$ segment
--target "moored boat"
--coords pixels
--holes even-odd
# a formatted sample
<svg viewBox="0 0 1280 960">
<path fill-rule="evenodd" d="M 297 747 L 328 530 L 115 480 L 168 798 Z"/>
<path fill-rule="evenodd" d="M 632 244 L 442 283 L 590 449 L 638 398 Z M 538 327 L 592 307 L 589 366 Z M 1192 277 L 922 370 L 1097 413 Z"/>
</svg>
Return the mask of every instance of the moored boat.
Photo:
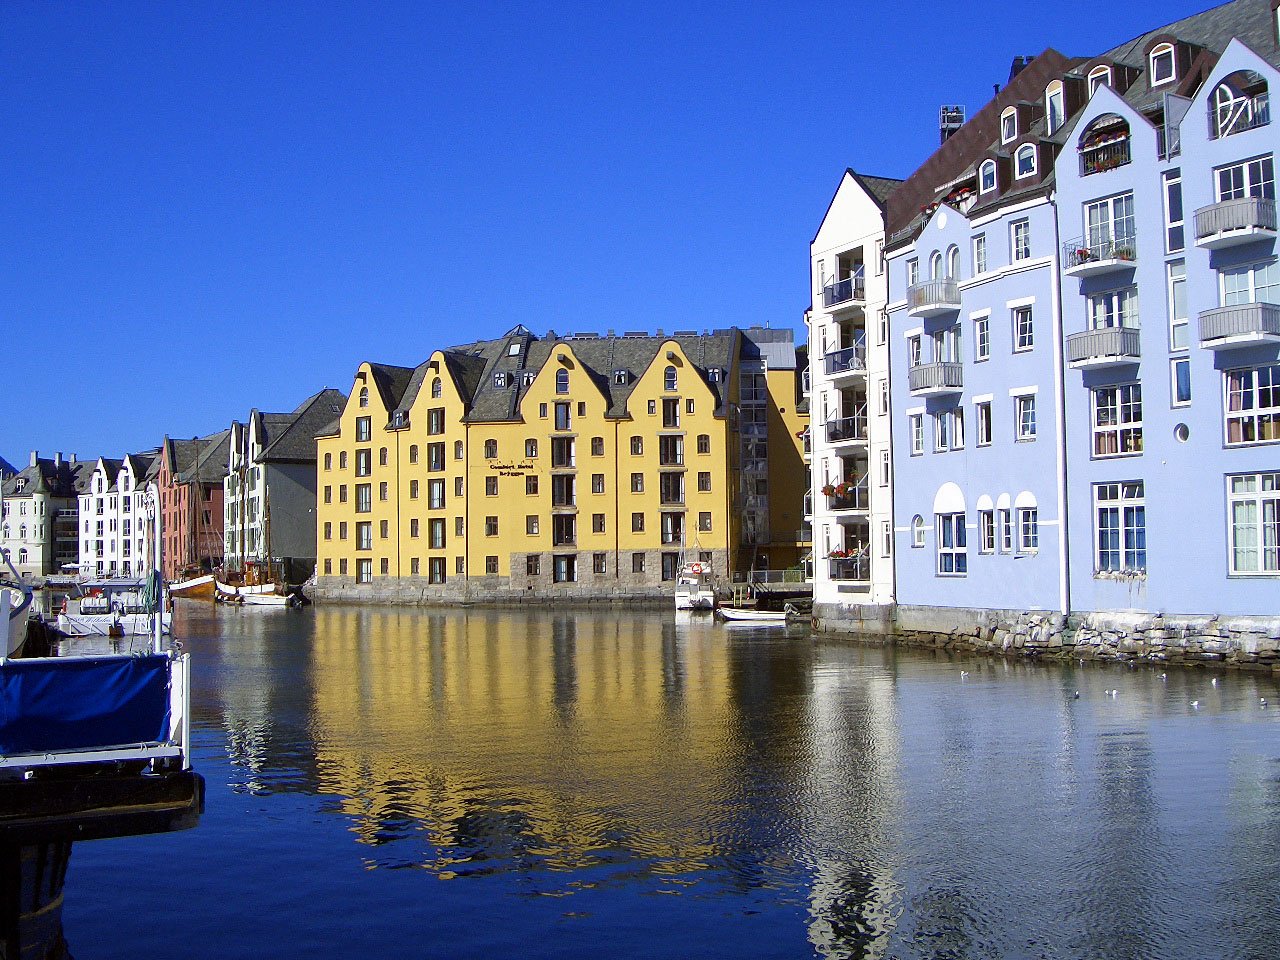
<svg viewBox="0 0 1280 960">
<path fill-rule="evenodd" d="M 169 584 L 168 589 L 170 596 L 176 598 L 213 600 L 217 589 L 217 582 L 212 573 Z"/>
<path fill-rule="evenodd" d="M 712 586 L 710 564 L 699 562 L 688 562 L 683 564 L 677 576 L 674 595 L 675 610 L 712 610 L 716 603 L 716 596 Z"/>
<path fill-rule="evenodd" d="M 80 584 L 81 598 L 67 598 L 55 624 L 59 632 L 70 637 L 117 636 L 146 636 L 152 631 L 153 613 L 163 606 L 160 583 L 126 578 L 112 578 L 105 580 L 91 581 Z M 169 632 L 172 616 L 162 610 L 159 614 L 163 632 Z"/>
<path fill-rule="evenodd" d="M 717 607 L 715 613 L 716 617 L 729 623 L 784 624 L 790 621 L 803 619 L 803 615 L 790 604 L 786 604 L 783 611 L 766 611 L 754 609 L 727 607 Z"/>
</svg>

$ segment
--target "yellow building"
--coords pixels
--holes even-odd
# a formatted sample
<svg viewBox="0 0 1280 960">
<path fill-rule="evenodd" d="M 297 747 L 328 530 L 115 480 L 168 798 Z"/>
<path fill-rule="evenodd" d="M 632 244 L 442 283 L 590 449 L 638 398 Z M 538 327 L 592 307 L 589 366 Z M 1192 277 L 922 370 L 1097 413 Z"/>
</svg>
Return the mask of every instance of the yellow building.
<svg viewBox="0 0 1280 960">
<path fill-rule="evenodd" d="M 804 560 L 803 499 L 808 486 L 800 439 L 809 419 L 791 330 L 730 329 L 701 334 L 539 337 L 519 325 L 501 338 L 438 350 L 416 368 L 361 363 L 343 415 L 318 438 L 317 597 L 415 602 L 571 596 L 610 598 L 666 596 L 683 558 L 709 564 L 716 579 L 728 583 L 753 569 L 791 567 Z"/>
</svg>

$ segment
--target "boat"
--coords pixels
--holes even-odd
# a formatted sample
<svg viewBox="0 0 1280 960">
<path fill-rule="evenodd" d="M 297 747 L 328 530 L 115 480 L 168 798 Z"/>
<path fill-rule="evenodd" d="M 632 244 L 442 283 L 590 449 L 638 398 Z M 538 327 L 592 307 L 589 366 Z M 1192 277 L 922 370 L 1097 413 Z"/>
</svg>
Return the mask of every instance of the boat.
<svg viewBox="0 0 1280 960">
<path fill-rule="evenodd" d="M 56 620 L 56 627 L 61 634 L 71 637 L 107 636 L 112 637 L 147 636 L 152 630 L 153 611 L 163 606 L 158 578 L 154 574 L 147 580 L 116 578 L 79 583 L 80 598 L 67 598 Z M 171 614 L 160 610 L 162 632 L 170 632 Z"/>
<path fill-rule="evenodd" d="M 674 597 L 676 610 L 712 610 L 716 603 L 716 596 L 711 583 L 711 573 L 710 564 L 696 561 L 684 563 L 677 574 Z"/>
<path fill-rule="evenodd" d="M 213 574 L 205 574 L 169 584 L 168 589 L 169 595 L 174 598 L 213 600 L 217 589 L 217 582 Z"/>
<path fill-rule="evenodd" d="M 803 619 L 803 615 L 790 604 L 786 604 L 783 611 L 767 611 L 745 608 L 723 607 L 716 607 L 715 614 L 718 618 L 730 623 L 750 623 L 763 624 L 767 623 L 784 624 L 790 621 Z"/>
<path fill-rule="evenodd" d="M 34 594 L 33 588 L 21 578 L 5 553 L 4 559 L 13 577 L 12 583 L 0 581 L 0 625 L 3 629 L 3 635 L 0 639 L 3 643 L 5 656 L 12 656 L 26 639 L 28 616 Z"/>
</svg>

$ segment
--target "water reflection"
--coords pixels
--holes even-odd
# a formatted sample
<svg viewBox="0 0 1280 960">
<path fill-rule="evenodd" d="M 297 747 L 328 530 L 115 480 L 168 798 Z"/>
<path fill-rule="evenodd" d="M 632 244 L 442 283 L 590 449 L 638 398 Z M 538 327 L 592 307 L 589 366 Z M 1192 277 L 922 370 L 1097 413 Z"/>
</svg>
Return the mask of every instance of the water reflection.
<svg viewBox="0 0 1280 960">
<path fill-rule="evenodd" d="M 623 915 L 656 956 L 667 932 L 643 920 L 657 913 L 634 898 L 677 895 L 737 955 L 795 955 L 797 946 L 831 957 L 1144 956 L 1269 955 L 1280 942 L 1272 912 L 1203 896 L 1204 887 L 1243 890 L 1254 904 L 1275 903 L 1280 890 L 1280 788 L 1274 714 L 1256 708 L 1260 694 L 1279 702 L 1267 678 L 1230 677 L 1213 687 L 1205 674 L 966 660 L 815 640 L 802 633 L 729 631 L 705 621 L 644 614 L 321 608 L 301 614 L 279 611 L 185 612 L 197 660 L 197 724 L 226 748 L 229 788 L 251 795 L 319 795 L 344 820 L 365 869 L 439 878 L 511 925 L 514 944 L 546 928 L 547 909 L 518 898 L 586 898 L 602 916 Z M 768 950 L 741 918 L 761 912 L 775 925 Z M 1226 928 L 1238 931 L 1239 950 L 1221 948 Z M 727 920 L 726 903 L 742 903 L 739 920 Z"/>
</svg>

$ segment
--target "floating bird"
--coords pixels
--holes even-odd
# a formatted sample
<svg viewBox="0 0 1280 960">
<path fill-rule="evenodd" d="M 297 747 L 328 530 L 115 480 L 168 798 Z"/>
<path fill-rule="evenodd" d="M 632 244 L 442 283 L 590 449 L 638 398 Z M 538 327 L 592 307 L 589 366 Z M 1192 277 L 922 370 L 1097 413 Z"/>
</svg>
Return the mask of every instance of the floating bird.
<svg viewBox="0 0 1280 960">
<path fill-rule="evenodd" d="M 1211 684 L 1216 687 L 1218 684 L 1218 677 L 1217 679 L 1216 677 L 1211 679 Z"/>
<path fill-rule="evenodd" d="M 960 674 L 962 678 L 968 677 L 969 673 L 970 672 L 963 670 L 962 670 Z"/>
<path fill-rule="evenodd" d="M 1190 705 L 1194 708 L 1198 709 L 1199 705 L 1199 701 L 1197 700 L 1193 700 Z"/>
<path fill-rule="evenodd" d="M 1167 674 L 1162 672 L 1159 676 L 1159 677 L 1163 682 L 1163 680 L 1167 680 Z"/>
<path fill-rule="evenodd" d="M 1073 695 L 1073 699 L 1077 699 L 1077 701 L 1080 697 L 1080 694 L 1079 690 L 1076 690 Z"/>
<path fill-rule="evenodd" d="M 1112 698 L 1116 698 L 1118 695 L 1118 689 L 1112 689 L 1111 694 Z"/>
<path fill-rule="evenodd" d="M 1266 707 L 1268 702 L 1265 697 L 1260 697 L 1260 706 Z"/>
</svg>

